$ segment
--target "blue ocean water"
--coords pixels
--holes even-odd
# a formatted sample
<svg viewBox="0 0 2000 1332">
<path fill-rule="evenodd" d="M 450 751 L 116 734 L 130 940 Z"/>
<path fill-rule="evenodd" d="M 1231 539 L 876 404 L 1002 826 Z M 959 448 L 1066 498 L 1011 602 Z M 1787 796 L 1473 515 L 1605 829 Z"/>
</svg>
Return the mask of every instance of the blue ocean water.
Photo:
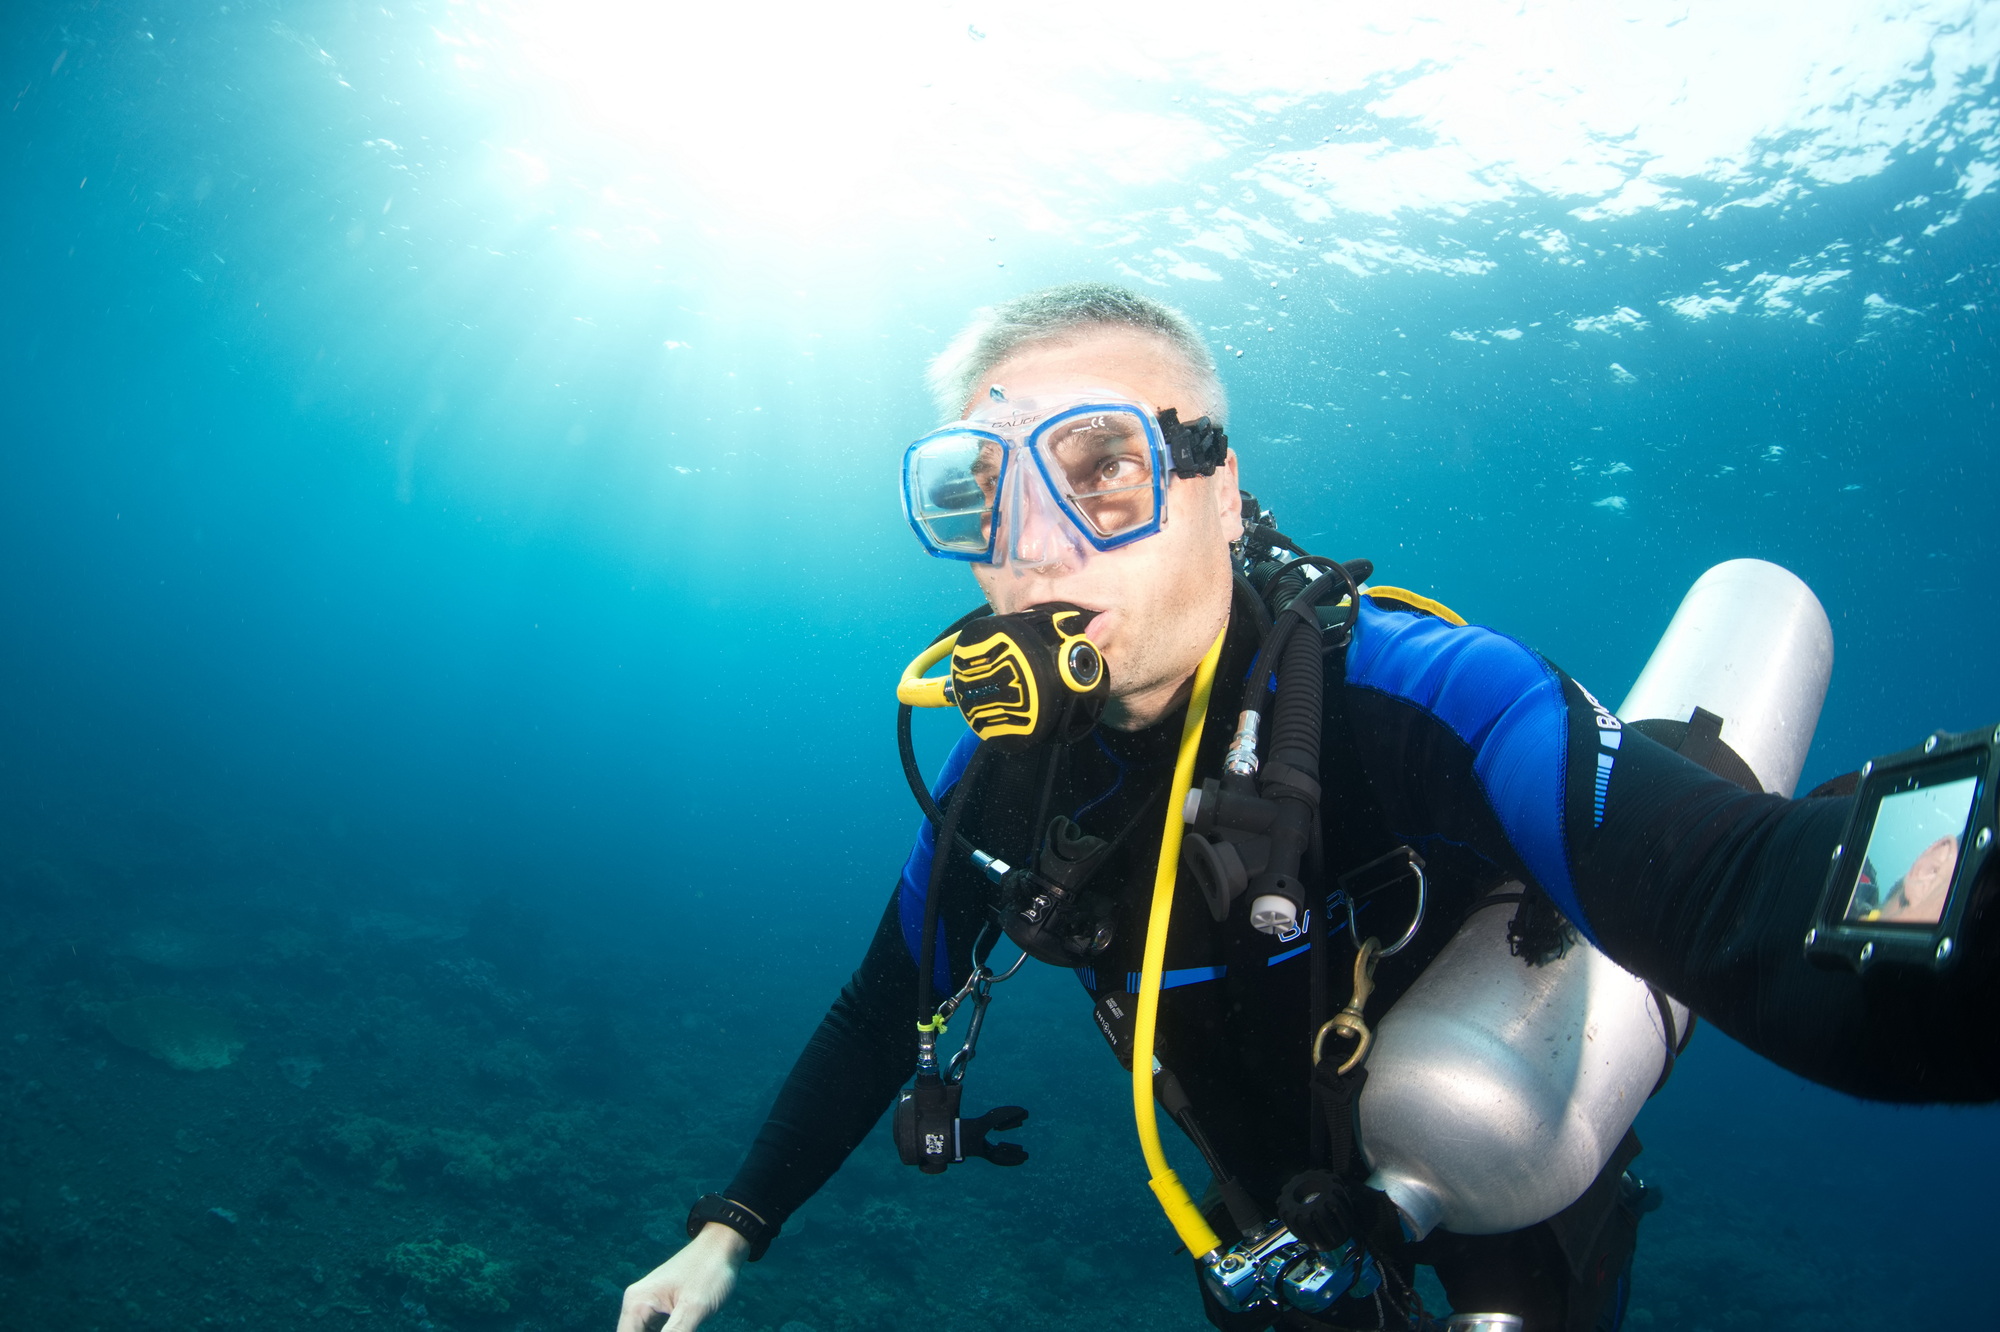
<svg viewBox="0 0 2000 1332">
<path fill-rule="evenodd" d="M 1754 555 L 1797 571 L 1832 616 L 1838 661 L 1804 786 L 1924 736 L 2000 718 L 1993 498 L 2000 10 L 1976 4 L 1521 6 L 1501 14 L 1329 9 L 907 4 L 837 15 L 780 5 L 713 14 L 619 3 L 20 3 L 0 17 L 0 228 L 0 1012 L 0 1326 L 611 1327 L 619 1288 L 669 1253 L 691 1197 L 724 1182 L 798 1047 L 861 953 L 916 825 L 894 758 L 890 682 L 907 657 L 976 596 L 911 540 L 894 498 L 899 448 L 933 423 L 922 368 L 977 305 L 1078 276 L 1125 282 L 1185 308 L 1222 358 L 1246 483 L 1307 542 L 1521 637 L 1611 700 L 1633 679 L 1689 583 L 1716 561 Z M 1127 1091 L 1066 980 L 1043 969 L 998 1002 L 970 1095 L 1032 1108 L 1028 1167 L 912 1180 L 875 1139 L 799 1218 L 714 1327 L 782 1330 L 1205 1325 L 1130 1138 Z M 1633 1327 L 1989 1326 L 1993 1112 L 1872 1107 L 1799 1083 L 1707 1029 L 1638 1126 L 1669 1204 L 1644 1223 Z"/>
</svg>

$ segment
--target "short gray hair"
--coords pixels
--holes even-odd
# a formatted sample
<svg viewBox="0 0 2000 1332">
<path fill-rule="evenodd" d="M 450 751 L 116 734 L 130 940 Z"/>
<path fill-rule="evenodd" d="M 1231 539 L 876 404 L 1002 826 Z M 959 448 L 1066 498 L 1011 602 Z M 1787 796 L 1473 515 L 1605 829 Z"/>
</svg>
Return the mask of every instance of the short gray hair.
<svg viewBox="0 0 2000 1332">
<path fill-rule="evenodd" d="M 1134 329 L 1163 339 L 1186 365 L 1185 387 L 1198 396 L 1212 419 L 1223 425 L 1227 410 L 1226 397 L 1210 350 L 1191 321 L 1175 308 L 1115 285 L 1098 282 L 1073 282 L 1036 291 L 979 311 L 930 366 L 927 378 L 943 421 L 957 420 L 970 396 L 993 369 L 1026 346 L 1069 341 L 1088 329 L 1108 326 Z"/>
</svg>

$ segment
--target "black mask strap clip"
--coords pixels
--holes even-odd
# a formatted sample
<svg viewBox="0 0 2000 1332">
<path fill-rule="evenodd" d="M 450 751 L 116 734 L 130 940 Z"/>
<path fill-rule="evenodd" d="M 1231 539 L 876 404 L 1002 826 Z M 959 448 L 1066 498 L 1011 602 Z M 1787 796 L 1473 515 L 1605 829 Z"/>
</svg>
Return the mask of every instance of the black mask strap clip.
<svg viewBox="0 0 2000 1332">
<path fill-rule="evenodd" d="M 1174 475 L 1183 479 L 1212 475 L 1226 460 L 1229 446 L 1227 434 L 1206 415 L 1188 423 L 1181 423 L 1176 408 L 1167 408 L 1159 413 L 1157 420 L 1168 449 Z"/>
</svg>

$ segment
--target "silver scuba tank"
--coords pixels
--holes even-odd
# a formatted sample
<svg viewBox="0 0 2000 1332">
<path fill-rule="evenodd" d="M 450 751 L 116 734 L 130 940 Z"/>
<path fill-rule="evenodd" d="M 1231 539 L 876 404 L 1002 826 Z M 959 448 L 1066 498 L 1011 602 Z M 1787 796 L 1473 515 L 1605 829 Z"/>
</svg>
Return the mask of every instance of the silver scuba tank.
<svg viewBox="0 0 2000 1332">
<path fill-rule="evenodd" d="M 1459 1234 L 1500 1233 L 1536 1224 L 1573 1203 L 1599 1174 L 1656 1084 L 1667 1058 L 1668 1026 L 1650 988 L 1580 939 L 1562 958 L 1534 968 L 1512 955 L 1506 933 L 1511 910 L 1495 904 L 1477 910 L 1380 1022 L 1357 1110 L 1357 1140 L 1374 1174 L 1368 1182 L 1388 1195 L 1418 1238 L 1440 1225 Z M 1734 560 L 1712 568 L 1694 583 L 1618 714 L 1724 772 L 1732 755 L 1763 790 L 1788 795 L 1795 787 L 1823 701 L 1832 663 L 1831 628 L 1818 600 L 1799 578 L 1766 561 Z M 1675 1032 L 1687 1031 L 1687 1009 L 1666 999 Z"/>
<path fill-rule="evenodd" d="M 1627 723 L 1656 719 L 1693 724 L 1697 708 L 1720 720 L 1719 740 L 1749 768 L 1763 791 L 1790 797 L 1803 768 L 1828 687 L 1833 657 L 1831 623 L 1817 598 L 1802 580 L 1779 566 L 1761 560 L 1735 559 L 1712 567 L 1695 582 L 1616 714 Z"/>
</svg>

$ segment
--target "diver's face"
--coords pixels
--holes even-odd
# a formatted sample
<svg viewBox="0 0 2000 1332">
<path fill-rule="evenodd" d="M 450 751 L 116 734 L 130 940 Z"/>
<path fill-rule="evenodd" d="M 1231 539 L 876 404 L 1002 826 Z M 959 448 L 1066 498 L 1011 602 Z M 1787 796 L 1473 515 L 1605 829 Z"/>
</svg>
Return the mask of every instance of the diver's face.
<svg viewBox="0 0 2000 1332">
<path fill-rule="evenodd" d="M 1203 655 L 1228 619 L 1232 581 L 1229 547 L 1243 532 L 1235 453 L 1211 477 L 1169 478 L 1164 525 L 1157 534 L 1107 552 L 1088 551 L 1030 567 L 1006 562 L 971 567 L 988 601 L 1000 614 L 1051 601 L 1066 601 L 1097 612 L 1085 631 L 1108 660 L 1112 693 L 1105 720 L 1125 730 L 1148 726 L 1179 704 Z M 1026 347 L 993 369 L 965 406 L 966 417 L 988 401 L 991 387 L 1002 385 L 1008 400 L 1021 401 L 1083 391 L 1115 390 L 1158 411 L 1175 407 L 1182 421 L 1193 421 L 1211 409 L 1188 385 L 1189 373 L 1166 341 L 1135 330 L 1107 326 L 1064 342 Z M 1023 512 L 1022 521 L 1050 521 L 1050 515 Z M 1014 544 L 1005 533 L 995 549 L 1005 551 Z"/>
<path fill-rule="evenodd" d="M 1918 856 L 1904 880 L 1904 892 L 1912 918 L 1935 921 L 1942 913 L 1942 900 L 1950 884 L 1952 872 L 1956 866 L 1958 845 L 1956 837 L 1946 836 L 1935 841 Z"/>
</svg>

